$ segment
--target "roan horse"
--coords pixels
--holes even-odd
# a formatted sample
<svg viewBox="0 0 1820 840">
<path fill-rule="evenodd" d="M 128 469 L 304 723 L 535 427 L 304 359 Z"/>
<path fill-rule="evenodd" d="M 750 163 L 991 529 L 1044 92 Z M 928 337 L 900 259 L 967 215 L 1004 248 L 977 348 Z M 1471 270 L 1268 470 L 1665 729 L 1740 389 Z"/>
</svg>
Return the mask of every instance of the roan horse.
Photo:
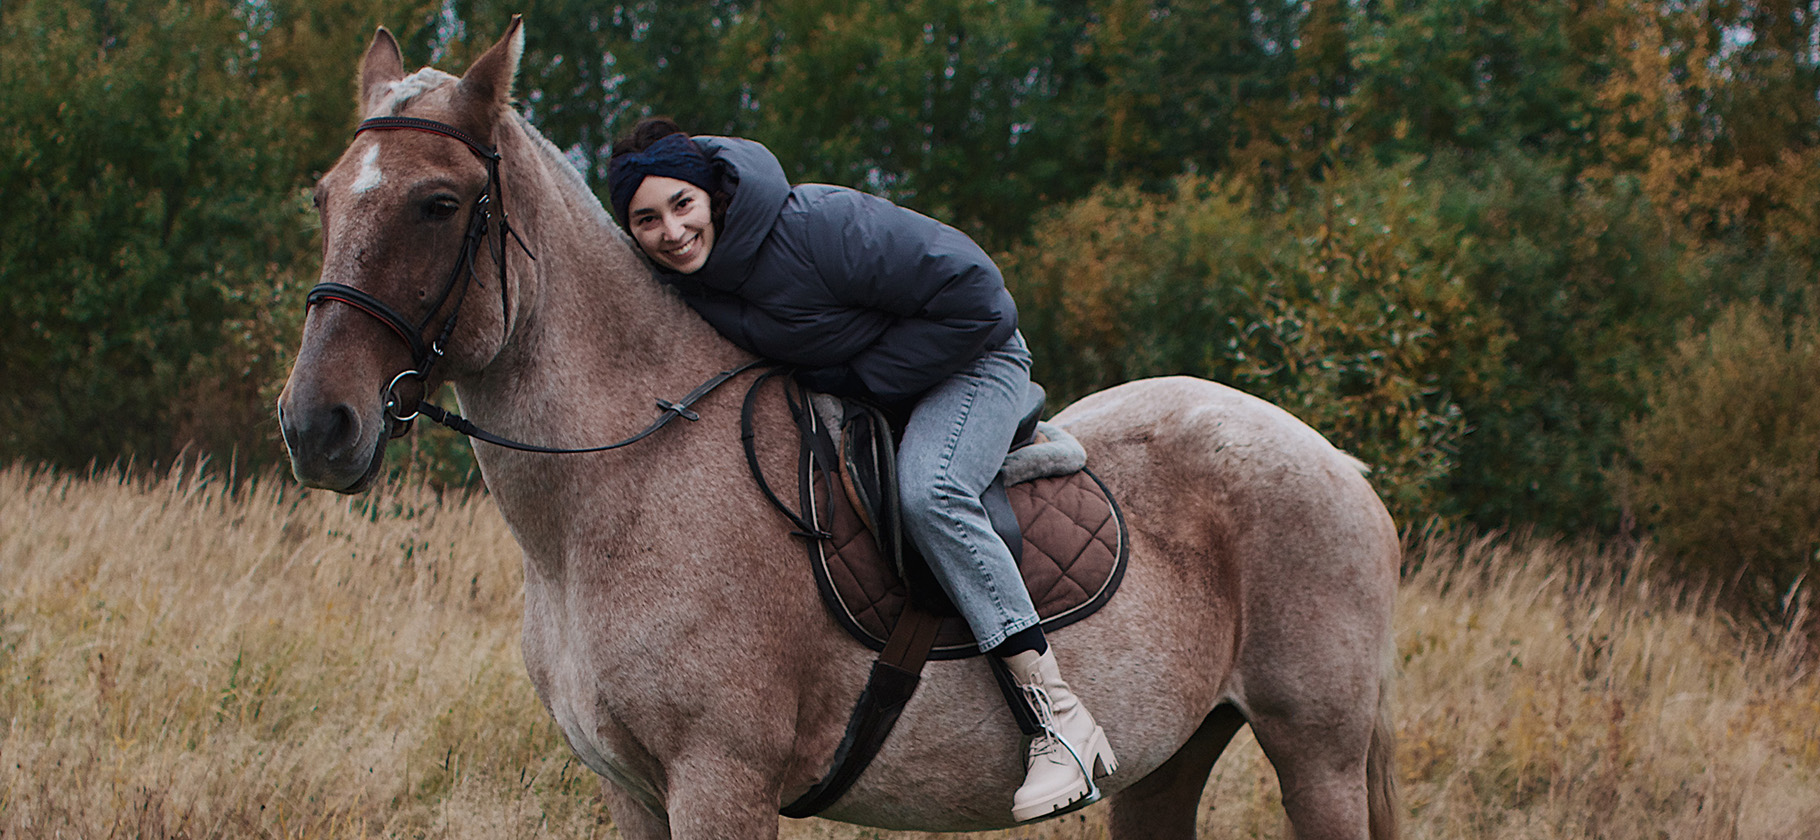
<svg viewBox="0 0 1820 840">
<path fill-rule="evenodd" d="M 1283 410 L 1219 384 L 1181 377 L 1132 382 L 1082 399 L 1053 418 L 1086 445 L 1093 468 L 1119 494 L 1130 525 L 1131 562 L 1118 596 L 1096 615 L 1053 636 L 1065 673 L 1104 726 L 1121 766 L 1105 783 L 1113 838 L 1193 837 L 1200 796 L 1214 762 L 1240 726 L 1249 724 L 1280 780 L 1284 808 L 1297 838 L 1388 838 L 1396 833 L 1387 700 L 1399 542 L 1391 520 L 1354 461 Z M 509 105 L 524 38 L 518 22 L 459 79 L 430 68 L 406 75 L 396 40 L 379 29 L 359 71 L 362 116 L 436 120 L 499 152 L 494 164 L 456 137 L 415 130 L 362 131 L 318 185 L 326 281 L 357 290 L 363 305 L 312 305 L 279 411 L 295 474 L 305 484 L 353 494 L 373 482 L 389 435 L 400 430 L 391 392 L 416 389 L 411 345 L 434 342 L 446 352 L 426 384 L 453 381 L 462 409 L 480 426 L 517 439 L 567 447 L 621 438 L 645 426 L 655 397 L 671 397 L 748 359 L 660 284 L 567 160 Z M 824 776 L 873 658 L 824 612 L 798 537 L 753 487 L 739 442 L 740 388 L 721 388 L 696 403 L 700 421 L 674 423 L 633 446 L 586 455 L 536 455 L 475 443 L 480 469 L 525 555 L 523 654 L 535 689 L 578 757 L 599 774 L 610 813 L 626 838 L 776 837 L 779 809 Z M 1008 826 L 1012 792 L 1023 777 L 1018 730 L 983 659 L 931 663 L 894 733 L 865 775 L 824 817 L 890 829 L 973 830 Z M 783 405 L 766 405 L 757 420 L 761 459 L 782 475 L 794 467 L 794 427 Z M 465 238 L 484 195 L 495 219 L 509 205 L 513 230 L 492 229 L 483 248 Z M 421 321 L 372 318 L 374 302 Z M 465 292 L 442 294 L 458 274 Z"/>
</svg>

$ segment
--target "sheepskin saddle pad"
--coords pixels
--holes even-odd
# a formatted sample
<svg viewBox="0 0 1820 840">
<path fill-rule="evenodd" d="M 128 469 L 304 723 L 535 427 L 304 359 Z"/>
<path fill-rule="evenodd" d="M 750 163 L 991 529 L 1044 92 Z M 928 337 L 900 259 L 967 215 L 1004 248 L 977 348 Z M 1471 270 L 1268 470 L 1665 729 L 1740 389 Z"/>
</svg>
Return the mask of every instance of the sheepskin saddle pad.
<svg viewBox="0 0 1820 840">
<path fill-rule="evenodd" d="M 882 651 L 907 601 L 942 618 L 930 659 L 959 659 L 979 654 L 977 643 L 909 539 L 902 534 L 895 490 L 893 431 L 885 413 L 863 403 L 816 394 L 806 399 L 804 431 L 799 487 L 804 514 L 820 535 L 806 542 L 819 591 L 835 619 L 863 645 Z M 1128 537 L 1123 516 L 1107 487 L 1085 467 L 1086 452 L 1064 429 L 1037 421 L 1043 406 L 1042 388 L 1032 385 L 1018 439 L 992 488 L 982 497 L 995 528 L 1011 549 L 1046 630 L 1054 630 L 1085 618 L 1109 601 L 1120 584 L 1128 554 Z"/>
</svg>

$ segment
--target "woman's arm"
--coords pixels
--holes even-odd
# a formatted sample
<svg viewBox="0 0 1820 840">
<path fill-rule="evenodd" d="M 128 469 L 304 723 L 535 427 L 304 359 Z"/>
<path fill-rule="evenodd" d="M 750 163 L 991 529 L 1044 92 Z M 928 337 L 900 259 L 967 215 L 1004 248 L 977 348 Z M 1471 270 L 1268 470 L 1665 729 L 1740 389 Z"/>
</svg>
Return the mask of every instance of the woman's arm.
<svg viewBox="0 0 1820 840">
<path fill-rule="evenodd" d="M 994 344 L 1006 340 L 1016 328 L 1017 312 L 997 267 L 978 245 L 958 230 L 877 197 L 848 190 L 830 191 L 817 201 L 809 223 L 818 274 L 841 303 L 889 312 L 895 319 L 877 340 L 840 366 L 812 374 L 835 382 L 850 375 L 883 401 L 894 402 L 915 397 L 968 363 Z"/>
</svg>

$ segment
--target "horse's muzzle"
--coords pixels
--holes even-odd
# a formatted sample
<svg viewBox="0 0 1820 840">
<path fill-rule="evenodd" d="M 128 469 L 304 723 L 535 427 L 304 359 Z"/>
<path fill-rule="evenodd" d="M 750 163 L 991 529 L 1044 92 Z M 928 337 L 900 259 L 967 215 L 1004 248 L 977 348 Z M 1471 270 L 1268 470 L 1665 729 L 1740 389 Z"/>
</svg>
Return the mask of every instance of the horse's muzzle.
<svg viewBox="0 0 1820 840">
<path fill-rule="evenodd" d="M 279 418 L 282 435 L 291 460 L 294 476 L 304 485 L 349 494 L 362 492 L 372 484 L 382 464 L 388 436 L 385 432 L 388 424 L 382 417 L 363 423 L 359 412 L 344 402 L 324 402 L 307 404 L 281 399 L 279 403 Z"/>
</svg>

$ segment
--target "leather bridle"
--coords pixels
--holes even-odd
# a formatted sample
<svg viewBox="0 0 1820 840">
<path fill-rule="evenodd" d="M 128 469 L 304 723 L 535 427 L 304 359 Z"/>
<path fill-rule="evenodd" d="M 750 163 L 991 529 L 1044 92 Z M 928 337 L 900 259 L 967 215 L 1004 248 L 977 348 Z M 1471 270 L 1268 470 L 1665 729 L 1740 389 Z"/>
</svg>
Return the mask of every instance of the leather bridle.
<svg viewBox="0 0 1820 840">
<path fill-rule="evenodd" d="M 606 451 L 637 443 L 679 416 L 691 422 L 700 419 L 690 406 L 729 380 L 749 370 L 770 364 L 761 358 L 717 374 L 677 401 L 655 400 L 661 414 L 648 426 L 633 436 L 605 445 L 569 448 L 524 443 L 489 433 L 457 414 L 423 399 L 406 415 L 395 391 L 399 383 L 409 377 L 425 383 L 435 363 L 443 357 L 448 339 L 453 332 L 470 282 L 485 286 L 474 272 L 474 259 L 490 228 L 491 207 L 499 207 L 500 244 L 509 235 L 533 261 L 536 257 L 509 223 L 504 207 L 503 186 L 499 173 L 500 153 L 454 126 L 432 120 L 406 117 L 379 117 L 362 121 L 354 134 L 372 130 L 417 130 L 450 137 L 467 145 L 487 166 L 487 186 L 476 199 L 458 260 L 441 290 L 419 321 L 413 323 L 387 304 L 365 291 L 340 283 L 320 282 L 306 295 L 306 308 L 329 300 L 346 304 L 375 318 L 399 336 L 411 350 L 412 366 L 394 377 L 385 389 L 385 415 L 394 425 L 389 437 L 398 438 L 408 433 L 417 417 L 422 415 L 461 434 L 507 448 L 547 454 L 574 454 Z M 510 302 L 506 292 L 507 268 L 503 247 L 489 246 L 497 266 L 502 299 Z M 426 343 L 423 337 L 437 314 L 453 296 L 453 303 L 435 338 Z"/>
<path fill-rule="evenodd" d="M 411 367 L 395 376 L 387 386 L 385 413 L 394 426 L 390 436 L 394 438 L 407 434 L 421 410 L 415 408 L 405 415 L 395 389 L 407 377 L 425 383 L 437 361 L 443 357 L 448 339 L 453 332 L 470 282 L 485 286 L 475 273 L 474 262 L 483 241 L 487 240 L 493 207 L 499 207 L 500 244 L 509 235 L 533 260 L 537 259 L 511 225 L 504 207 L 503 186 L 499 173 L 500 153 L 454 126 L 433 120 L 405 117 L 380 117 L 361 121 L 354 135 L 373 130 L 417 130 L 449 137 L 466 144 L 487 168 L 487 185 L 475 200 L 458 259 L 442 287 L 420 319 L 413 323 L 396 309 L 365 291 L 340 283 L 322 282 L 311 288 L 306 297 L 306 308 L 329 300 L 346 304 L 375 318 L 395 333 L 409 347 L 412 359 Z M 502 300 L 506 300 L 507 262 L 503 248 L 490 244 L 490 252 L 497 264 Z M 453 296 L 453 304 L 434 338 L 426 342 L 425 335 L 436 315 Z"/>
</svg>

